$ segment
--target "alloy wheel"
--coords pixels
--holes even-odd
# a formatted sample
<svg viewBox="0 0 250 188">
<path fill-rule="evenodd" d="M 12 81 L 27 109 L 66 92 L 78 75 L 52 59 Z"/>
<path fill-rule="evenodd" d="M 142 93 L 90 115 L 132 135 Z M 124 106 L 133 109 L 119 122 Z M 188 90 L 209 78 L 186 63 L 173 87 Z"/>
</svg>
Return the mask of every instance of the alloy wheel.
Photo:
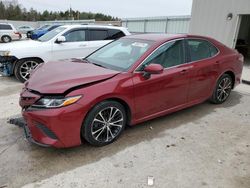
<svg viewBox="0 0 250 188">
<path fill-rule="evenodd" d="M 230 78 L 226 77 L 224 78 L 223 78 L 220 82 L 218 86 L 217 93 L 217 99 L 221 102 L 225 101 L 229 96 L 232 88 L 232 80 L 231 82 Z"/>
<path fill-rule="evenodd" d="M 8 36 L 4 36 L 2 39 L 4 43 L 7 43 L 11 41 L 9 37 Z"/>
<path fill-rule="evenodd" d="M 99 142 L 104 143 L 109 142 L 115 139 L 117 135 L 121 132 L 123 127 L 124 121 L 123 113 L 118 108 L 114 107 L 109 107 L 100 111 L 95 117 L 92 122 L 91 131 L 91 133 L 94 139 Z"/>
<path fill-rule="evenodd" d="M 39 64 L 38 62 L 29 60 L 30 61 L 26 61 L 21 65 L 20 69 L 20 73 L 21 77 L 25 80 L 28 80 L 30 76 L 31 71 L 35 69 L 38 65 Z"/>
</svg>

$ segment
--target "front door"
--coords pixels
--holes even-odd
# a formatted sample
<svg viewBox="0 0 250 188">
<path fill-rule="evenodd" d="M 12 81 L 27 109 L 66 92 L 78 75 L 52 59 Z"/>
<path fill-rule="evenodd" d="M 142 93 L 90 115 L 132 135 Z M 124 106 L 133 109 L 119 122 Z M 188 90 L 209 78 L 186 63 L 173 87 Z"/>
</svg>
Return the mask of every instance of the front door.
<svg viewBox="0 0 250 188">
<path fill-rule="evenodd" d="M 83 29 L 75 29 L 77 30 L 72 30 L 64 34 L 66 41 L 58 44 L 59 43 L 53 43 L 53 60 L 57 60 L 69 58 L 83 58 L 90 54 L 91 53 L 89 50 L 89 43 L 87 40 L 87 30 Z"/>
<path fill-rule="evenodd" d="M 190 65 L 186 64 L 184 41 L 182 40 L 174 40 L 166 43 L 156 50 L 137 70 L 134 74 L 133 80 L 134 84 L 134 89 L 136 112 L 136 119 L 140 121 L 155 114 L 160 113 L 185 104 L 187 101 L 187 97 L 189 81 L 189 75 Z M 165 68 L 162 74 L 153 75 L 149 78 L 145 78 L 143 75 L 143 68 L 152 63 L 157 64 L 161 64 Z"/>
</svg>

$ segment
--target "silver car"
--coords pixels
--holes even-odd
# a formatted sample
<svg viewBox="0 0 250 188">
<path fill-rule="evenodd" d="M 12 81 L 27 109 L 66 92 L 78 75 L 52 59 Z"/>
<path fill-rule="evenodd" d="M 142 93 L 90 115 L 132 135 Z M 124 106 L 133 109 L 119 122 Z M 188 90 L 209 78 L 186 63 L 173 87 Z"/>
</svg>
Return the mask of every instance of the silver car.
<svg viewBox="0 0 250 188">
<path fill-rule="evenodd" d="M 18 32 L 17 31 L 13 25 L 12 24 L 4 23 L 0 23 L 0 40 L 5 43 L 11 42 L 13 40 L 20 40 L 22 37 L 22 35 Z"/>
<path fill-rule="evenodd" d="M 27 34 L 27 32 L 32 31 L 35 29 L 33 27 L 24 25 L 25 26 L 22 26 L 18 27 L 18 31 L 22 34 Z"/>
</svg>

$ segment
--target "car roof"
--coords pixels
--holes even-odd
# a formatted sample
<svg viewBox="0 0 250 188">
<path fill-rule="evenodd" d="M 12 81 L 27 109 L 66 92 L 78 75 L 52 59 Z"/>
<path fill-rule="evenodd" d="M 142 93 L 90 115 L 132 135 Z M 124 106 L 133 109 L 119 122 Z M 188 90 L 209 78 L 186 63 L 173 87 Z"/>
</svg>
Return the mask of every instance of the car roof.
<svg viewBox="0 0 250 188">
<path fill-rule="evenodd" d="M 0 23 L 2 25 L 11 25 L 13 24 L 7 23 Z"/>
<path fill-rule="evenodd" d="M 180 34 L 167 34 L 161 33 L 163 34 L 139 34 L 131 35 L 123 37 L 123 38 L 127 38 L 143 40 L 149 40 L 157 42 L 162 42 L 166 41 L 171 40 L 182 38 L 198 38 L 207 40 L 210 39 L 210 38 L 202 36 L 196 35 Z"/>
<path fill-rule="evenodd" d="M 103 25 L 63 25 L 60 27 L 66 27 L 67 29 L 82 28 L 100 28 L 115 29 L 124 29 L 124 27 L 115 26 Z"/>
</svg>

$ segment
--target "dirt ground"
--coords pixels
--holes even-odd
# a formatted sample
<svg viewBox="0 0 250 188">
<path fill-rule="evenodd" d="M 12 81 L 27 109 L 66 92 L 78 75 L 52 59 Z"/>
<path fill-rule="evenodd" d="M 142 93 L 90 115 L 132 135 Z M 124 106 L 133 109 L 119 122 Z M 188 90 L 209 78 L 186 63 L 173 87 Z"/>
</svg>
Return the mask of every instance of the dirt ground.
<svg viewBox="0 0 250 188">
<path fill-rule="evenodd" d="M 149 187 L 147 183 L 149 175 L 154 178 L 154 187 L 183 188 L 198 188 L 202 187 L 221 188 L 250 188 L 250 86 L 242 85 L 235 90 L 228 101 L 221 105 L 213 105 L 207 102 L 139 125 L 132 128 L 127 128 L 121 137 L 113 144 L 100 148 L 96 148 L 87 144 L 71 149 L 62 149 L 44 148 L 28 143 L 23 138 L 22 129 L 6 123 L 8 118 L 20 115 L 20 109 L 18 105 L 19 92 L 22 86 L 13 78 L 0 77 L 0 188 L 5 187 L 84 187 Z"/>
</svg>

